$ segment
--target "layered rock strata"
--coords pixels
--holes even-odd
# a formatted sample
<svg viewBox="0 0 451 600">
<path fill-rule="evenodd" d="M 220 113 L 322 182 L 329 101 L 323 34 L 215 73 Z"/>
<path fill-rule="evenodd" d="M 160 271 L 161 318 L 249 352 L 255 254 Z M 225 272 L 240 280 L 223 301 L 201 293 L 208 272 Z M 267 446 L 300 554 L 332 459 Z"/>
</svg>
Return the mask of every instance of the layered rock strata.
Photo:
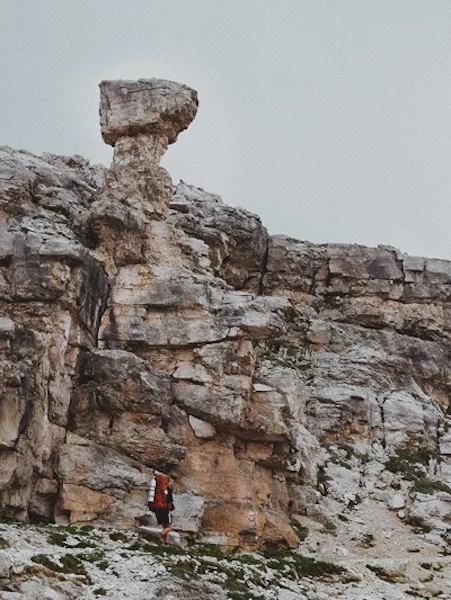
<svg viewBox="0 0 451 600">
<path fill-rule="evenodd" d="M 393 248 L 311 244 L 282 236 L 269 236 L 256 215 L 225 205 L 220 198 L 182 182 L 175 188 L 159 161 L 165 150 L 189 124 L 197 112 L 197 94 L 185 86 L 160 80 L 103 82 L 101 86 L 101 122 L 103 139 L 116 148 L 110 169 L 93 168 L 81 157 L 34 156 L 6 148 L 0 149 L 0 337 L 1 365 L 0 428 L 0 498 L 2 515 L 13 518 L 132 527 L 145 510 L 148 480 L 154 467 L 171 473 L 176 487 L 176 525 L 186 534 L 228 547 L 252 548 L 261 545 L 296 546 L 297 538 L 291 523 L 308 515 L 323 519 L 366 498 L 377 498 L 391 509 L 425 520 L 438 544 L 446 544 L 447 517 L 451 512 L 451 454 L 446 424 L 450 390 L 451 272 L 450 262 L 406 256 Z M 409 480 L 399 465 L 416 464 L 416 476 Z M 425 480 L 434 483 L 430 497 L 421 496 Z M 393 499 L 397 487 L 403 507 Z"/>
</svg>

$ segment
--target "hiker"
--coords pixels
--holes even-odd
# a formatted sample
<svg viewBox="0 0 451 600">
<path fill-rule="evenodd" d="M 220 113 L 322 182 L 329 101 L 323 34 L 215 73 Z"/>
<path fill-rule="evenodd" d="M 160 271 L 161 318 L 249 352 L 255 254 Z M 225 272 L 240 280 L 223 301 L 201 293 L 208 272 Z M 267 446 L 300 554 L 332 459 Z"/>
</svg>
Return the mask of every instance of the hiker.
<svg viewBox="0 0 451 600">
<path fill-rule="evenodd" d="M 170 479 L 165 475 L 159 473 L 151 480 L 148 499 L 148 506 L 149 510 L 155 513 L 158 524 L 162 526 L 163 528 L 160 534 L 164 543 L 167 543 L 167 539 L 168 533 L 172 530 L 170 512 L 174 510 L 173 497 Z"/>
</svg>

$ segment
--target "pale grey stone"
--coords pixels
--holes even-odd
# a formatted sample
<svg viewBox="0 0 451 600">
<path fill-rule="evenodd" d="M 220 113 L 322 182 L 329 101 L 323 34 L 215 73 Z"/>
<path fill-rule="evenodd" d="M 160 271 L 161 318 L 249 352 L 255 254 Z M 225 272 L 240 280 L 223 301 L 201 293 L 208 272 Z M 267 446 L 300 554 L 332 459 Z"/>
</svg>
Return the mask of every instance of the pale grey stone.
<svg viewBox="0 0 451 600">
<path fill-rule="evenodd" d="M 173 515 L 174 528 L 179 531 L 197 533 L 201 526 L 205 503 L 204 498 L 186 493 L 181 494 L 174 494 L 174 501 L 175 509 Z"/>
<path fill-rule="evenodd" d="M 158 134 L 166 136 L 170 144 L 176 141 L 178 133 L 186 128 L 196 115 L 198 102 L 196 92 L 187 86 L 170 81 L 159 79 L 143 79 L 136 81 L 117 80 L 113 81 L 101 81 L 100 86 L 101 96 L 100 111 L 102 135 L 105 142 L 114 146 L 118 138 L 127 136 L 131 137 L 141 134 Z"/>
<path fill-rule="evenodd" d="M 11 561 L 9 557 L 5 554 L 4 553 L 0 553 L 0 579 L 8 578 L 10 575 L 12 567 Z"/>
<path fill-rule="evenodd" d="M 389 499 L 389 505 L 391 509 L 397 511 L 404 508 L 406 503 L 404 495 L 400 493 L 396 493 L 398 494 L 393 494 Z"/>
<path fill-rule="evenodd" d="M 216 434 L 216 430 L 213 425 L 207 422 L 190 415 L 189 418 L 189 422 L 197 438 L 209 439 L 214 438 Z"/>
</svg>

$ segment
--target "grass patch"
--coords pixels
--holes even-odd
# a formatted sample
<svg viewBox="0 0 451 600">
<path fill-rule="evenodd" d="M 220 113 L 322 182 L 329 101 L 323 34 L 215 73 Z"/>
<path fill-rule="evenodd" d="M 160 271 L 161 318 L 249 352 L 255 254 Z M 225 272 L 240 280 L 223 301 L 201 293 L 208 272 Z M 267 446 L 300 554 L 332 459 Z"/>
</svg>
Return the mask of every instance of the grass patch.
<svg viewBox="0 0 451 600">
<path fill-rule="evenodd" d="M 63 533 L 58 531 L 53 531 L 48 534 L 48 542 L 54 545 L 63 546 L 67 545 L 65 543 L 67 539 L 67 533 Z"/>
<path fill-rule="evenodd" d="M 47 555 L 40 554 L 30 558 L 34 563 L 39 564 L 55 572 L 63 574 L 83 576 L 86 583 L 90 583 L 91 581 L 89 576 L 84 566 L 82 559 L 78 556 L 69 554 L 61 556 L 58 563 L 54 561 Z"/>
<path fill-rule="evenodd" d="M 352 445 L 344 443 L 339 444 L 329 445 L 327 449 L 330 455 L 330 462 L 349 469 L 353 468 L 350 462 L 357 460 L 363 464 L 370 462 L 370 457 L 368 453 L 359 453 Z"/>
<path fill-rule="evenodd" d="M 325 466 L 321 465 L 320 465 L 317 470 L 317 483 L 316 487 L 321 491 L 321 487 L 322 488 L 326 489 L 326 486 L 327 482 L 331 480 L 331 477 L 327 474 L 325 470 Z"/>
<path fill-rule="evenodd" d="M 386 469 L 393 473 L 402 475 L 405 480 L 414 481 L 424 478 L 425 474 L 425 467 L 427 467 L 431 459 L 437 457 L 437 451 L 431 449 L 426 447 L 421 446 L 416 448 L 401 448 L 397 449 L 395 455 L 389 458 L 386 464 Z"/>
<path fill-rule="evenodd" d="M 114 532 L 109 534 L 109 536 L 111 540 L 116 541 L 120 541 L 124 543 L 128 542 L 128 538 L 127 535 L 122 532 Z"/>
<path fill-rule="evenodd" d="M 94 590 L 93 589 L 93 593 L 98 596 L 103 596 L 107 595 L 107 590 L 104 588 L 98 588 Z"/>
<path fill-rule="evenodd" d="M 192 547 L 190 554 L 193 556 L 206 556 L 215 557 L 219 559 L 224 558 L 230 558 L 230 553 L 223 551 L 218 545 L 201 543 Z"/>
<path fill-rule="evenodd" d="M 374 565 L 371 565 L 367 564 L 366 567 L 371 571 L 376 574 L 379 578 L 390 583 L 396 583 L 396 579 L 397 579 L 396 575 L 387 571 L 382 567 Z"/>
<path fill-rule="evenodd" d="M 78 554 L 78 557 L 83 561 L 91 563 L 96 565 L 99 569 L 104 570 L 110 565 L 106 559 L 104 551 L 99 550 L 94 552 L 88 553 Z"/>
<path fill-rule="evenodd" d="M 299 554 L 286 552 L 279 550 L 266 550 L 261 554 L 269 560 L 267 566 L 276 570 L 286 570 L 286 566 L 296 577 L 319 577 L 335 575 L 341 575 L 345 573 L 345 569 L 336 564 L 324 561 L 318 561 L 312 558 L 303 556 Z"/>
<path fill-rule="evenodd" d="M 140 539 L 141 540 L 137 540 L 124 548 L 125 550 L 143 552 L 163 557 L 167 556 L 176 555 L 186 554 L 188 552 L 186 550 L 178 546 L 153 543 L 149 543 L 144 541 Z"/>
<path fill-rule="evenodd" d="M 0 549 L 5 549 L 10 547 L 10 545 L 8 541 L 2 537 L 0 537 Z"/>
<path fill-rule="evenodd" d="M 410 516 L 405 521 L 408 525 L 412 526 L 414 533 L 428 533 L 432 530 L 431 526 L 427 525 L 423 518 L 415 516 Z"/>
<path fill-rule="evenodd" d="M 427 478 L 421 478 L 414 482 L 412 487 L 412 491 L 424 494 L 433 494 L 437 492 L 445 492 L 451 495 L 451 487 L 444 483 L 439 481 L 431 480 Z"/>
<path fill-rule="evenodd" d="M 243 564 L 252 565 L 261 565 L 261 559 L 255 557 L 250 554 L 242 553 L 244 554 L 239 554 L 234 556 L 234 560 L 238 561 Z"/>
<path fill-rule="evenodd" d="M 323 525 L 323 529 L 320 532 L 330 534 L 336 536 L 337 534 L 336 529 L 337 531 L 337 527 L 334 522 L 330 520 L 326 520 Z"/>
<path fill-rule="evenodd" d="M 295 552 L 278 549 L 267 549 L 257 553 L 235 554 L 221 550 L 217 545 L 197 544 L 188 548 L 159 544 L 143 544 L 135 541 L 132 548 L 142 552 L 147 552 L 159 557 L 161 563 L 172 576 L 188 581 L 195 581 L 205 579 L 218 584 L 227 592 L 229 598 L 235 600 L 254 600 L 266 598 L 268 589 L 274 592 L 281 577 L 297 582 L 302 578 L 325 578 L 338 577 L 344 584 L 355 579 L 346 569 L 336 564 L 303 556 Z M 309 531 L 298 524 L 306 536 Z"/>
<path fill-rule="evenodd" d="M 78 544 L 75 545 L 67 543 L 67 538 L 69 534 L 59 530 L 51 531 L 48 535 L 48 542 L 54 545 L 67 548 L 75 548 L 79 549 L 86 548 L 94 548 L 98 545 L 90 539 L 83 539 L 78 541 Z M 85 532 L 80 533 L 78 532 L 75 534 L 70 534 L 75 537 L 82 536 L 86 536 L 89 534 Z"/>
<path fill-rule="evenodd" d="M 300 541 L 305 541 L 308 536 L 309 532 L 308 527 L 302 526 L 301 524 L 296 521 L 292 521 L 290 524 L 292 528 L 295 532 L 297 536 Z"/>
<path fill-rule="evenodd" d="M 94 528 L 88 525 L 80 527 L 72 526 L 52 525 L 47 527 L 53 532 L 57 532 L 61 534 L 82 536 L 89 536 L 91 532 Z"/>
</svg>

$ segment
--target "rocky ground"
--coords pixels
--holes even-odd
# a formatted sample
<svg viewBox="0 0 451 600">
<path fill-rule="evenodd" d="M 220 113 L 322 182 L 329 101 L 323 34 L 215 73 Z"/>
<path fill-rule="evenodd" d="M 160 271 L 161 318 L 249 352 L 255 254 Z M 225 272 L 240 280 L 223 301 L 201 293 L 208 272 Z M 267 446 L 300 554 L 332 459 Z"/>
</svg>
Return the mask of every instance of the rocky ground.
<svg viewBox="0 0 451 600">
<path fill-rule="evenodd" d="M 236 554 L 221 551 L 217 546 L 197 544 L 180 545 L 180 539 L 173 536 L 171 544 L 165 546 L 155 540 L 156 535 L 146 530 L 131 532 L 108 529 L 64 527 L 52 525 L 22 525 L 2 523 L 0 527 L 0 597 L 4 600 L 21 600 L 38 597 L 43 600 L 92 599 L 102 596 L 113 599 L 143 600 L 181 598 L 248 600 L 262 598 L 274 600 L 325 600 L 331 598 L 343 598 L 349 600 L 399 600 L 413 597 L 428 598 L 451 598 L 451 558 L 445 550 L 430 542 L 424 532 L 404 522 L 380 500 L 367 498 L 351 508 L 342 503 L 327 501 L 334 518 L 321 523 L 305 516 L 296 526 L 302 542 L 297 550 L 269 549 L 258 552 Z"/>
</svg>

